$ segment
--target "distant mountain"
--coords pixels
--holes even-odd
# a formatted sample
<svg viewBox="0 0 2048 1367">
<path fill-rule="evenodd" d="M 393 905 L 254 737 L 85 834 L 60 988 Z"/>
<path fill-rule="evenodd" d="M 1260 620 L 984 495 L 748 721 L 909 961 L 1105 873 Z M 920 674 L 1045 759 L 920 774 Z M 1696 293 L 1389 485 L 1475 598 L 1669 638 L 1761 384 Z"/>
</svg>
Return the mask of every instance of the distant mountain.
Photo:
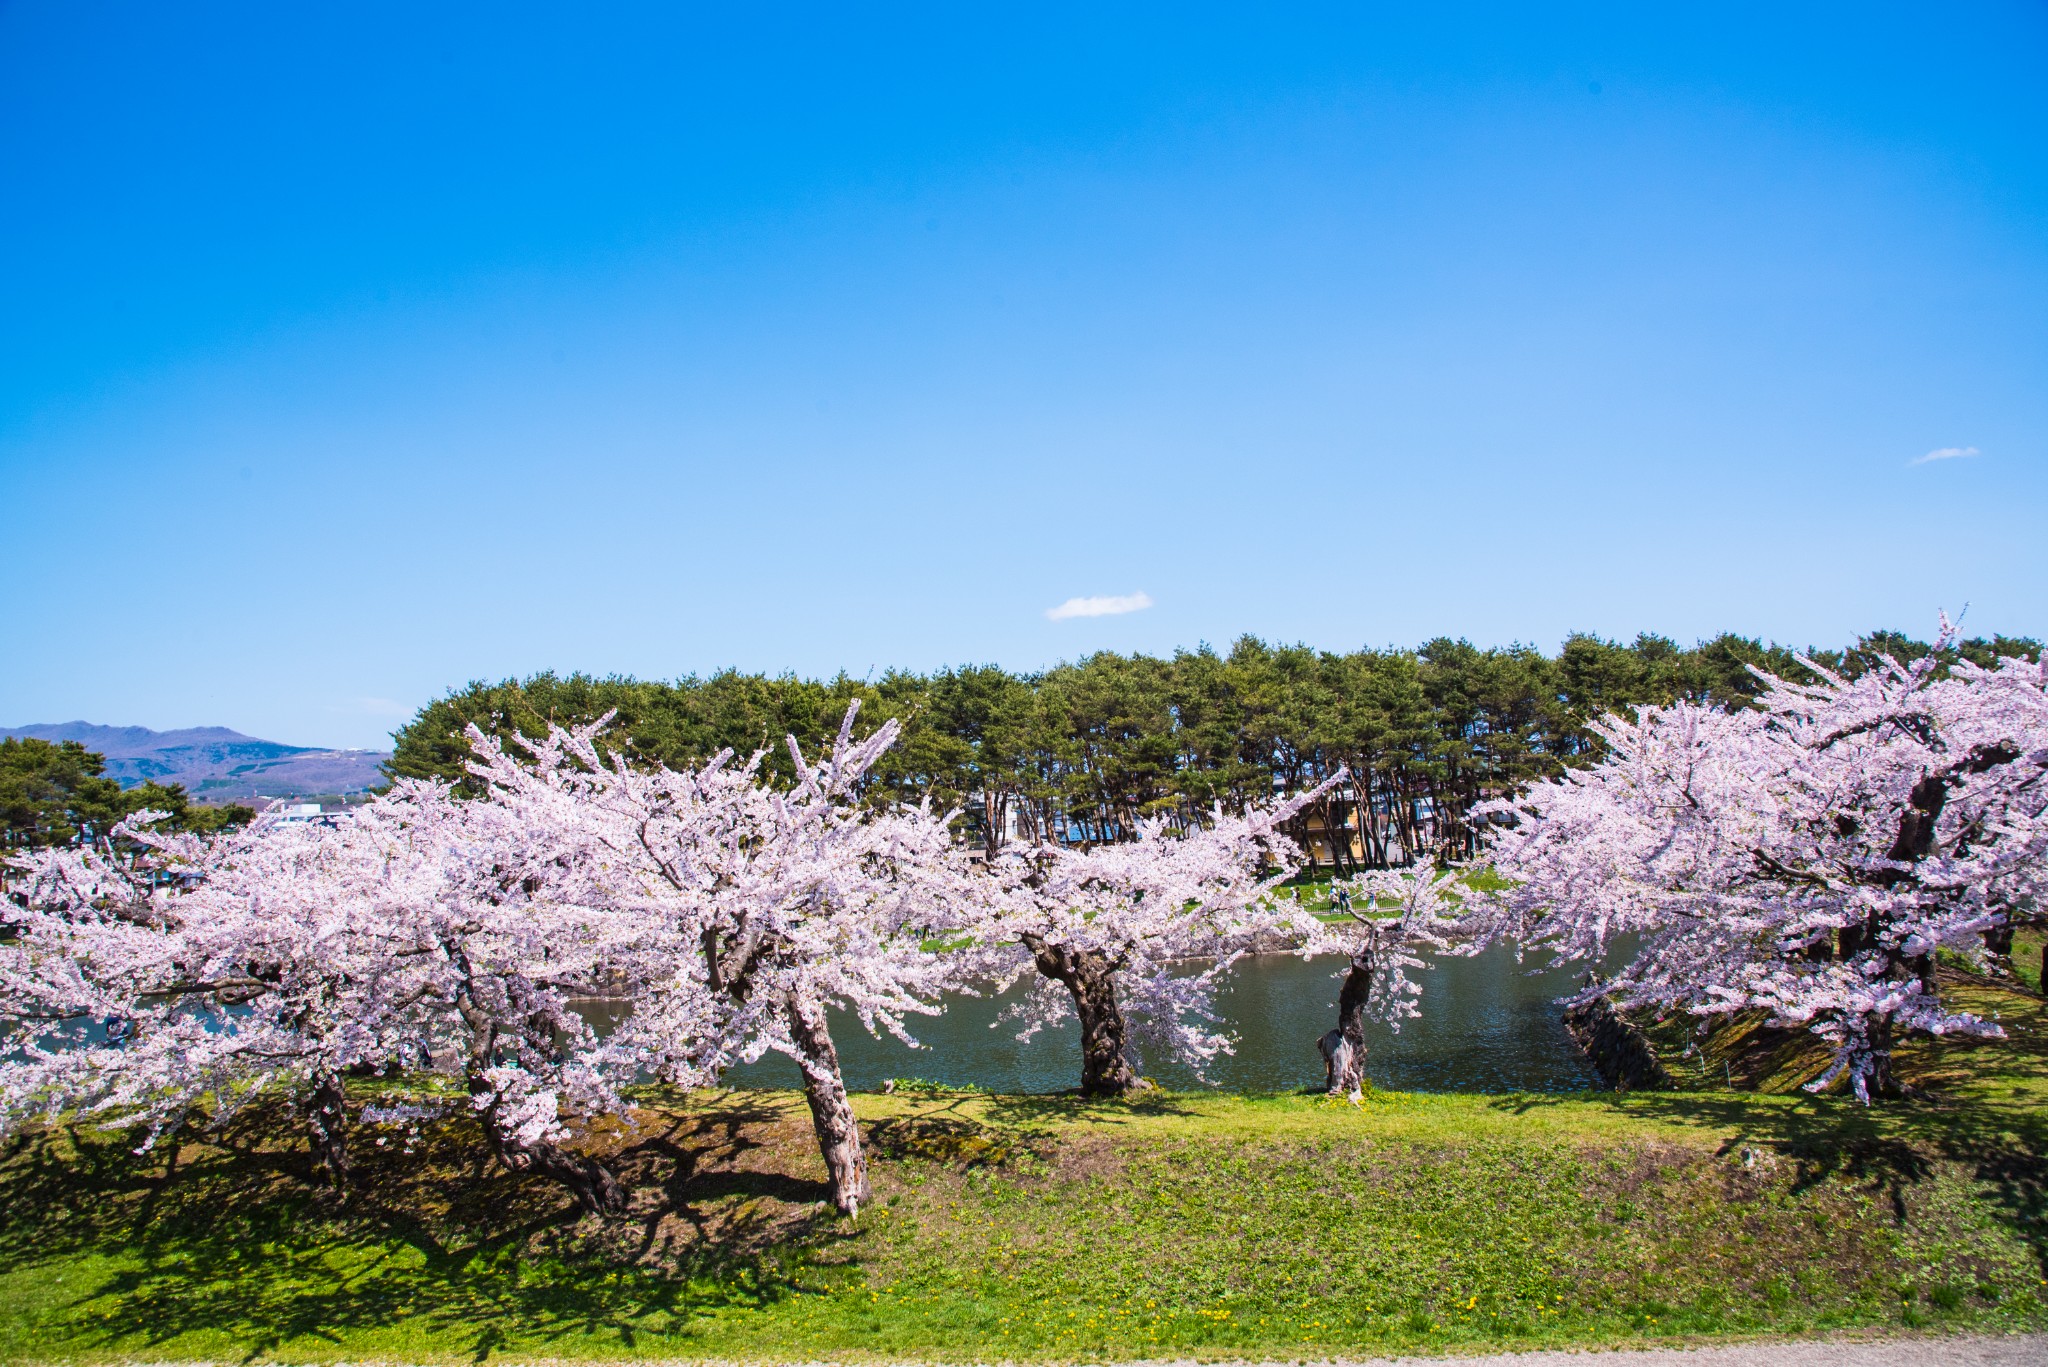
<svg viewBox="0 0 2048 1367">
<path fill-rule="evenodd" d="M 380 766 L 391 757 L 388 752 L 361 750 L 326 750 L 259 740 L 219 726 L 158 732 L 142 727 L 114 727 L 72 722 L 0 729 L 0 736 L 76 742 L 106 757 L 106 773 L 128 788 L 146 781 L 183 784 L 195 800 L 216 803 L 357 793 L 385 782 Z"/>
</svg>

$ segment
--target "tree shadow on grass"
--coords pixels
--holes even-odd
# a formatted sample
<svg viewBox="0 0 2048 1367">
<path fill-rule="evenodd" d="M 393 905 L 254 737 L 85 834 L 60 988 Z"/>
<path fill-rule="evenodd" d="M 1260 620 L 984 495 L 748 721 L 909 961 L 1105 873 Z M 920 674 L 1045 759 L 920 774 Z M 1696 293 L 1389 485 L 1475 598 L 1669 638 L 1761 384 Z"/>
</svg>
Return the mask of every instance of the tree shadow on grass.
<svg viewBox="0 0 2048 1367">
<path fill-rule="evenodd" d="M 1912 1095 L 1878 1100 L 1867 1108 L 1846 1095 L 1770 1095 L 1743 1091 L 1584 1093 L 1569 1097 L 1524 1094 L 1496 1099 L 1494 1105 L 1519 1113 L 1559 1104 L 1596 1104 L 1626 1115 L 1717 1132 L 1725 1136 L 1720 1152 L 1733 1157 L 1750 1148 L 1791 1163 L 1795 1192 L 1832 1180 L 1846 1180 L 1887 1201 L 1897 1220 L 1906 1220 L 1909 1193 L 1948 1166 L 1966 1172 L 2001 1222 L 2028 1244 L 2044 1278 L 2048 1278 L 2048 1002 L 1985 978 L 1943 969 L 1943 994 L 1956 1004 L 2001 1022 L 2008 1036 L 1999 1040 L 1917 1037 L 1900 1045 L 1895 1062 Z"/>
<path fill-rule="evenodd" d="M 893 1116 L 866 1125 L 866 1136 L 874 1155 L 893 1161 L 921 1161 L 959 1169 L 1006 1167 L 1026 1158 L 1042 1161 L 1052 1156 L 1057 1144 L 1052 1129 L 1025 1123 L 988 1123 L 969 1115 L 927 1113 Z"/>
<path fill-rule="evenodd" d="M 1118 1098 L 1087 1098 L 1077 1093 L 988 1095 L 981 1109 L 987 1123 L 1015 1129 L 1034 1130 L 1077 1123 L 1093 1125 L 1121 1125 L 1138 1118 L 1195 1116 L 1200 1112 L 1174 1093 L 1153 1087 Z"/>
<path fill-rule="evenodd" d="M 749 1160 L 764 1146 L 751 1127 L 781 1117 L 740 1108 L 643 1127 L 612 1155 L 634 1196 L 628 1217 L 607 1223 L 584 1218 L 556 1188 L 477 1163 L 481 1140 L 466 1117 L 375 1147 L 374 1130 L 359 1130 L 359 1192 L 345 1207 L 322 1199 L 305 1186 L 306 1161 L 281 1116 L 247 1114 L 222 1134 L 137 1156 L 127 1135 L 58 1129 L 25 1137 L 0 1162 L 0 1265 L 21 1269 L 99 1254 L 112 1258 L 114 1271 L 44 1311 L 56 1339 L 25 1346 L 34 1351 L 164 1349 L 263 1356 L 296 1344 L 340 1344 L 386 1330 L 393 1350 L 464 1351 L 478 1358 L 573 1337 L 630 1351 L 648 1337 L 687 1343 L 693 1318 L 827 1289 L 835 1271 L 858 1258 L 857 1234 L 818 1210 L 825 1186 Z"/>
<path fill-rule="evenodd" d="M 1827 1181 L 1846 1181 L 1885 1201 L 1898 1222 L 1908 1219 L 1908 1196 L 1947 1165 L 1967 1173 L 2000 1222 L 2026 1242 L 2044 1277 L 2048 1277 L 2048 1119 L 2033 1109 L 1989 1105 L 1975 1099 L 1926 1095 L 1862 1106 L 1851 1098 L 1834 1096 L 1787 1098 L 1734 1093 L 1640 1092 L 1551 1098 L 1526 1095 L 1500 1099 L 1495 1105 L 1521 1113 L 1551 1105 L 1594 1103 L 1623 1115 L 1720 1133 L 1719 1154 L 1746 1162 L 1745 1149 L 1791 1164 L 1793 1192 L 1805 1191 Z"/>
</svg>

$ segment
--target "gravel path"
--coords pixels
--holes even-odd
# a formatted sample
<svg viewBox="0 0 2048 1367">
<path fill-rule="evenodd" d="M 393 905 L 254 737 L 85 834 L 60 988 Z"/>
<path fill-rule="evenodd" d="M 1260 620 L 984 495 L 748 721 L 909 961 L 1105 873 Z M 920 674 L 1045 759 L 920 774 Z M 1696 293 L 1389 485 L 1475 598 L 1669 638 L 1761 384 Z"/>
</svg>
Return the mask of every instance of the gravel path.
<svg viewBox="0 0 2048 1367">
<path fill-rule="evenodd" d="M 2016 1335 L 1996 1337 L 1905 1338 L 1855 1341 L 1763 1342 L 1696 1347 L 1594 1352 L 1550 1351 L 1470 1357 L 1374 1359 L 1324 1363 L 1317 1367 L 2048 1367 L 2048 1335 Z M 1142 1367 L 1197 1367 L 1189 1360 L 1150 1362 Z"/>
</svg>

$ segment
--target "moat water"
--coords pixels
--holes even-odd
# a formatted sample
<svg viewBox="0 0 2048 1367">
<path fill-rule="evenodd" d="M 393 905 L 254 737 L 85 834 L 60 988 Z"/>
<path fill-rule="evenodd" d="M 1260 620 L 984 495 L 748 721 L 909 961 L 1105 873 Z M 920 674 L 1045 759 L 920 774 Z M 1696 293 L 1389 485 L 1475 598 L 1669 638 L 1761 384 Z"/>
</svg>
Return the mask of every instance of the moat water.
<svg viewBox="0 0 2048 1367">
<path fill-rule="evenodd" d="M 1405 1021 L 1398 1033 L 1382 1025 L 1369 1029 L 1367 1073 L 1378 1088 L 1404 1091 L 1565 1092 L 1599 1085 L 1597 1078 L 1565 1033 L 1557 999 L 1575 988 L 1578 976 L 1571 970 L 1533 972 L 1502 945 L 1471 958 L 1443 958 L 1414 975 L 1423 987 L 1419 1018 Z M 954 997 L 943 1014 L 910 1022 L 921 1048 L 869 1035 L 850 1014 L 834 1013 L 833 1032 L 849 1087 L 873 1091 L 890 1079 L 917 1079 L 1009 1093 L 1055 1093 L 1079 1086 L 1078 1030 L 1071 1020 L 1020 1043 L 1014 1023 L 996 1019 L 1022 989 L 1000 998 Z M 1324 1073 L 1314 1042 L 1333 1025 L 1343 959 L 1268 955 L 1242 960 L 1226 980 L 1216 1002 L 1224 1030 L 1235 1038 L 1235 1050 L 1208 1065 L 1203 1079 L 1167 1059 L 1143 1058 L 1141 1072 L 1171 1089 L 1211 1087 L 1240 1092 L 1278 1092 L 1320 1085 Z M 727 1074 L 731 1086 L 795 1087 L 801 1082 L 795 1064 L 777 1054 Z M 625 1003 L 586 1001 L 577 1007 L 602 1032 L 625 1013 Z M 91 1043 L 105 1038 L 96 1025 L 86 1031 Z"/>
<path fill-rule="evenodd" d="M 1556 1000 L 1577 985 L 1572 971 L 1532 972 L 1503 946 L 1470 958 L 1444 958 L 1414 975 L 1423 986 L 1420 1018 L 1405 1021 L 1398 1033 L 1378 1026 L 1370 1032 L 1367 1073 L 1378 1088 L 1407 1091 L 1558 1092 L 1597 1086 L 1599 1081 L 1569 1041 Z M 833 1028 L 849 1087 L 873 1091 L 892 1078 L 977 1086 L 999 1092 L 1057 1092 L 1079 1085 L 1078 1031 L 1071 1020 L 1020 1044 L 1014 1023 L 996 1021 L 1013 997 L 951 999 L 944 1015 L 911 1022 L 922 1047 L 914 1050 L 891 1038 L 875 1039 L 852 1016 L 836 1015 Z M 1230 1091 L 1271 1092 L 1320 1085 L 1324 1073 L 1314 1042 L 1333 1025 L 1342 959 L 1269 955 L 1240 961 L 1218 996 L 1218 1010 L 1237 1047 L 1205 1068 L 1207 1085 Z M 778 1055 L 728 1074 L 732 1086 L 799 1086 L 796 1066 Z M 1179 1089 L 1206 1085 L 1181 1066 L 1147 1057 L 1141 1071 L 1167 1087 Z"/>
</svg>

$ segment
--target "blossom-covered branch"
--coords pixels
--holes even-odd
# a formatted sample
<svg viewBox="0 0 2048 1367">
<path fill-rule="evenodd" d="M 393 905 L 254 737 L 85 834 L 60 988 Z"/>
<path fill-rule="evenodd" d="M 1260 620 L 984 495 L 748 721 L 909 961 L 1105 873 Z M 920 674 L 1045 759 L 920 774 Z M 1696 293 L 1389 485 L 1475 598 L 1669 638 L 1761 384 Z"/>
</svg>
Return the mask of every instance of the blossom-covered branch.
<svg viewBox="0 0 2048 1367">
<path fill-rule="evenodd" d="M 1834 1046 L 1834 1058 L 1816 1088 L 1845 1075 L 1859 1098 L 1892 1088 L 1890 1052 L 1901 1031 L 1996 1036 L 1998 1027 L 1940 1001 L 1933 972 L 1938 949 L 1980 958 L 1984 932 L 2040 907 L 2048 852 L 2048 680 L 2041 665 L 2008 657 L 1989 669 L 1963 660 L 1942 667 L 1938 652 L 1909 664 L 1888 658 L 1853 680 L 1808 661 L 1812 684 L 1765 675 L 1755 709 L 1725 711 L 1682 704 L 1600 722 L 1604 761 L 1487 808 L 1497 819 L 1490 858 L 1511 886 L 1491 900 L 1485 934 L 1515 936 L 1567 959 L 1602 964 L 1622 943 L 1636 946 L 1608 980 L 1594 989 L 1627 1004 L 1713 1016 L 1761 1008 L 1777 1026 L 1805 1026 Z M 1940 646 L 1955 634 L 1944 620 Z"/>
<path fill-rule="evenodd" d="M 1196 1069 L 1231 1047 L 1229 1037 L 1214 1028 L 1213 997 L 1219 981 L 1235 961 L 1263 940 L 1293 943 L 1318 931 L 1313 919 L 1271 895 L 1299 865 L 1300 851 L 1284 833 L 1286 820 L 1346 777 L 1341 771 L 1323 785 L 1286 802 L 1233 815 L 1216 808 L 1207 827 L 1170 835 L 1162 822 L 1143 823 L 1135 841 L 1082 850 L 1046 845 L 1011 850 L 995 864 L 1007 887 L 995 913 L 977 929 L 986 967 L 1002 988 L 1028 973 L 1038 974 L 1028 995 L 1008 1016 L 1023 1023 L 1022 1039 L 1073 1012 L 1081 1024 L 1083 1094 L 1116 1095 L 1142 1085 L 1137 1066 L 1141 1046 Z"/>
</svg>

